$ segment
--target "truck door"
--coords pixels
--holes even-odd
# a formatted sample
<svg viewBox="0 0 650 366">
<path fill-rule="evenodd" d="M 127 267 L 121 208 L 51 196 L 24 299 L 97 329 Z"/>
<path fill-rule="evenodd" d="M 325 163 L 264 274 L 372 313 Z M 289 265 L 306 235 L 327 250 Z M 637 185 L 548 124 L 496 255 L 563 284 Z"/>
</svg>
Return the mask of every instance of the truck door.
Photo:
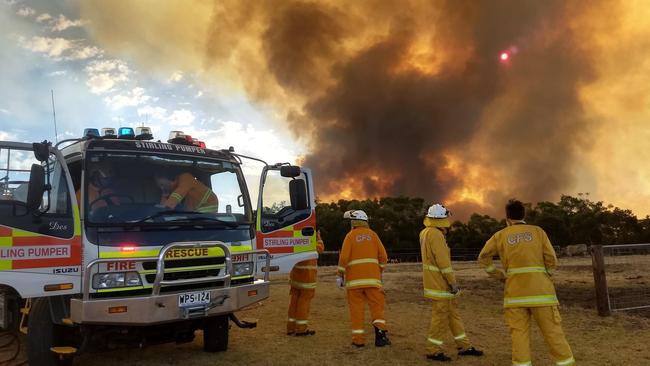
<svg viewBox="0 0 650 366">
<path fill-rule="evenodd" d="M 81 228 L 79 218 L 79 212 L 75 196 L 71 191 L 72 184 L 66 164 L 60 152 L 46 143 L 33 144 L 10 142 L 0 142 L 0 284 L 13 285 L 23 297 L 42 296 L 44 291 L 52 291 L 51 295 L 79 292 L 81 266 Z"/>
<path fill-rule="evenodd" d="M 272 268 L 276 267 L 280 273 L 288 273 L 297 262 L 318 257 L 316 250 L 316 232 L 315 199 L 311 171 L 300 167 L 286 165 L 266 167 L 262 173 L 256 220 L 256 248 L 270 251 Z"/>
</svg>

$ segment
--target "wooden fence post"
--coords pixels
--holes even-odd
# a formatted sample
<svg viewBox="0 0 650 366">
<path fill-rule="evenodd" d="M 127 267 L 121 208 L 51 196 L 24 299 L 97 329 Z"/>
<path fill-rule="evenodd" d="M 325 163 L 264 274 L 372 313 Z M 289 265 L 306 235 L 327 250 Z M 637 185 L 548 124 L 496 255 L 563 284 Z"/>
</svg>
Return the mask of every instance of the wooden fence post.
<svg viewBox="0 0 650 366">
<path fill-rule="evenodd" d="M 605 267 L 603 250 L 602 245 L 592 245 L 591 250 L 594 280 L 595 286 L 598 314 L 601 316 L 611 316 L 611 309 L 608 290 Z"/>
</svg>

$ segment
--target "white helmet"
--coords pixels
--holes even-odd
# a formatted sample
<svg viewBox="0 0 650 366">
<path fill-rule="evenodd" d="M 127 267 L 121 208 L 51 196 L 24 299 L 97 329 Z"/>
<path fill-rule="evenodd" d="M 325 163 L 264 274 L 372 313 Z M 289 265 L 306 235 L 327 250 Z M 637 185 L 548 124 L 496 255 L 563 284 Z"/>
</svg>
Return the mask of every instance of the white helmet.
<svg viewBox="0 0 650 366">
<path fill-rule="evenodd" d="M 451 213 L 441 204 L 433 204 L 433 205 L 429 207 L 428 211 L 426 216 L 431 218 L 438 219 L 444 219 L 449 217 Z"/>
<path fill-rule="evenodd" d="M 364 211 L 360 210 L 349 210 L 344 213 L 343 218 L 346 219 L 357 220 L 368 221 L 368 217 L 366 213 Z"/>
</svg>

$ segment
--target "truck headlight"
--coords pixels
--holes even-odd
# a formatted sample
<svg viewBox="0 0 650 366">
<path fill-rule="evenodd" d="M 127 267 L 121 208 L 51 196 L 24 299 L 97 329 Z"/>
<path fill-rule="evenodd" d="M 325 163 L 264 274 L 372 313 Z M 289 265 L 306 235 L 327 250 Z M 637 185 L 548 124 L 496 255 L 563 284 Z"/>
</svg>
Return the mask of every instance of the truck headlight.
<svg viewBox="0 0 650 366">
<path fill-rule="evenodd" d="M 114 273 L 98 273 L 93 276 L 93 288 L 98 289 L 105 289 L 122 287 L 141 286 L 142 284 L 140 276 L 137 272 L 116 272 Z"/>
<path fill-rule="evenodd" d="M 252 275 L 253 271 L 253 263 L 251 262 L 244 262 L 242 263 L 234 263 L 233 266 L 233 276 L 239 276 Z"/>
</svg>

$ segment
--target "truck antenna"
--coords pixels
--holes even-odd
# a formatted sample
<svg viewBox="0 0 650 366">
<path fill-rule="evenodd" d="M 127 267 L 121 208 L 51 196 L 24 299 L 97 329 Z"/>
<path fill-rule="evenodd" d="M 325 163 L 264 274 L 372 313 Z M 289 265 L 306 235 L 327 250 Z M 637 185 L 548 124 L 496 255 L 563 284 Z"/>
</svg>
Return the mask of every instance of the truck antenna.
<svg viewBox="0 0 650 366">
<path fill-rule="evenodd" d="M 56 116 L 54 98 L 54 93 L 52 88 L 51 91 L 51 95 L 52 105 L 53 117 L 55 136 L 55 142 L 58 143 L 58 134 L 57 129 Z"/>
</svg>

